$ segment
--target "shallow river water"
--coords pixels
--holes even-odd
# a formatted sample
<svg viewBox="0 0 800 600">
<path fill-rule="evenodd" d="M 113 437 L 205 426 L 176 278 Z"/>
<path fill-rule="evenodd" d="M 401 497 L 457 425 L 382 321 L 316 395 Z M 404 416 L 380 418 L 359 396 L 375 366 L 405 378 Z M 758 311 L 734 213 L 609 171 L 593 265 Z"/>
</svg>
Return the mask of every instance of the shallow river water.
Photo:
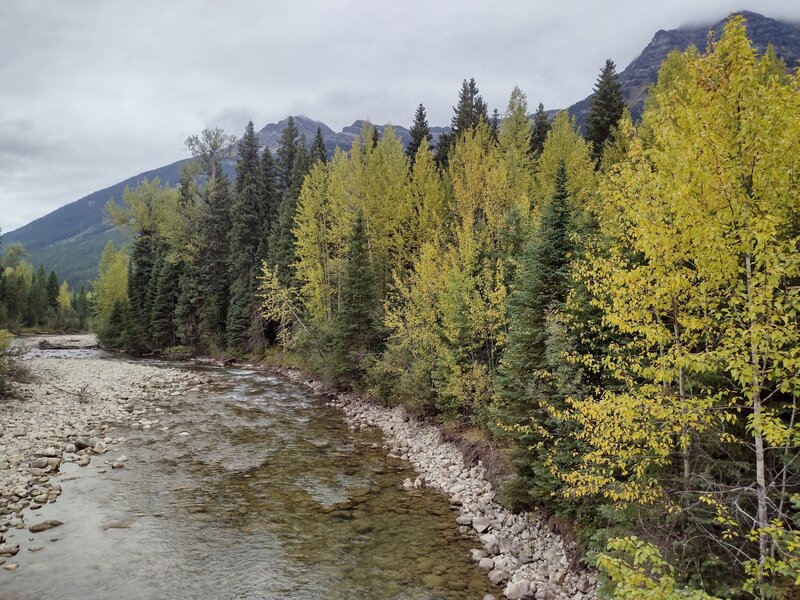
<svg viewBox="0 0 800 600">
<path fill-rule="evenodd" d="M 403 490 L 402 481 L 415 475 L 407 463 L 387 457 L 378 431 L 348 431 L 340 412 L 300 386 L 276 377 L 246 370 L 208 369 L 201 373 L 210 380 L 201 391 L 160 399 L 159 423 L 147 431 L 120 426 L 108 434 L 128 440 L 84 469 L 68 463 L 54 480 L 64 488 L 58 501 L 37 511 L 28 520 L 58 519 L 65 524 L 35 537 L 23 530 L 10 530 L 5 536 L 22 547 L 16 559 L 21 568 L 13 574 L 0 573 L 0 599 L 80 598 L 85 599 L 195 598 L 224 599 L 460 599 L 502 594 L 470 560 L 469 549 L 480 546 L 478 540 L 460 535 L 446 497 L 432 490 Z M 98 468 L 123 453 L 129 458 L 125 468 L 99 473 Z"/>
</svg>

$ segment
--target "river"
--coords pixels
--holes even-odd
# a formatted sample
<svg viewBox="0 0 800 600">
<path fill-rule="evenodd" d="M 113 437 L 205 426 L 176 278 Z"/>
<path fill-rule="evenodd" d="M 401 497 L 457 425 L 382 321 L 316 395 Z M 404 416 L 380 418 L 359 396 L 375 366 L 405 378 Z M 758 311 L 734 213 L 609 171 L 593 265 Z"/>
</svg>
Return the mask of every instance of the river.
<svg viewBox="0 0 800 600">
<path fill-rule="evenodd" d="M 477 540 L 459 533 L 447 498 L 431 489 L 403 489 L 403 479 L 416 476 L 408 463 L 388 457 L 378 430 L 352 431 L 344 423 L 341 412 L 296 383 L 254 370 L 202 369 L 207 382 L 200 390 L 161 397 L 148 419 L 159 420 L 148 429 L 118 425 L 111 435 L 126 438 L 113 455 L 126 454 L 125 469 L 104 468 L 99 456 L 86 468 L 65 462 L 55 479 L 64 488 L 61 497 L 25 520 L 57 519 L 65 524 L 35 537 L 24 530 L 10 530 L 5 536 L 21 546 L 18 572 L 0 572 L 0 597 L 4 600 L 55 598 L 109 599 L 180 598 L 293 599 L 461 599 L 503 595 L 470 560 L 470 549 L 481 546 Z M 128 360 L 109 356 L 108 361 Z"/>
</svg>

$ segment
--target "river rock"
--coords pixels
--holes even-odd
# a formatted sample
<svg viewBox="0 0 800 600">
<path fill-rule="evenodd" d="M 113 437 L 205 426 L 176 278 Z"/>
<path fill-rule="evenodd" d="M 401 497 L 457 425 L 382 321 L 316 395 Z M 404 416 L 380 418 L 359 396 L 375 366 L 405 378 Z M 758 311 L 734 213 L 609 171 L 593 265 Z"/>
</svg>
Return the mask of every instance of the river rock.
<svg viewBox="0 0 800 600">
<path fill-rule="evenodd" d="M 479 560 L 478 568 L 487 572 L 494 570 L 495 567 L 494 562 L 491 558 L 485 557 Z"/>
<path fill-rule="evenodd" d="M 473 516 L 471 515 L 460 515 L 456 520 L 457 524 L 461 525 L 468 526 L 472 525 L 473 521 Z"/>
<path fill-rule="evenodd" d="M 3 568 L 7 571 L 15 571 L 19 568 L 19 564 L 13 563 L 12 564 L 8 564 L 3 566 Z"/>
<path fill-rule="evenodd" d="M 488 573 L 489 580 L 496 585 L 500 585 L 504 581 L 508 580 L 510 576 L 506 572 L 499 569 L 494 569 Z"/>
<path fill-rule="evenodd" d="M 19 551 L 19 544 L 4 544 L 0 546 L 0 556 L 15 556 Z"/>
<path fill-rule="evenodd" d="M 587 576 L 584 573 L 578 580 L 577 584 L 577 588 L 581 593 L 586 594 L 592 589 L 592 584 Z"/>
<path fill-rule="evenodd" d="M 53 447 L 49 447 L 39 452 L 38 451 L 38 456 L 49 458 L 57 457 L 60 456 L 60 452 L 59 452 Z"/>
<path fill-rule="evenodd" d="M 499 548 L 499 544 L 498 539 L 496 535 L 492 533 L 480 535 L 480 540 L 484 547 L 490 555 L 497 554 Z"/>
<path fill-rule="evenodd" d="M 481 549 L 472 549 L 471 552 L 471 556 L 473 561 L 478 562 L 483 558 L 487 556 L 487 554 L 485 550 Z"/>
<path fill-rule="evenodd" d="M 558 596 L 557 592 L 549 586 L 545 586 L 537 588 L 535 595 L 536 600 L 556 600 Z"/>
<path fill-rule="evenodd" d="M 29 464 L 30 467 L 36 469 L 45 469 L 48 465 L 48 459 L 44 457 L 39 457 L 31 460 Z"/>
<path fill-rule="evenodd" d="M 535 598 L 535 588 L 532 588 L 530 580 L 520 580 L 518 581 L 509 582 L 504 591 L 505 596 L 510 600 L 527 600 Z"/>
<path fill-rule="evenodd" d="M 107 449 L 106 443 L 102 441 L 98 441 L 93 447 L 92 451 L 96 454 L 101 455 L 105 453 Z"/>
<path fill-rule="evenodd" d="M 90 438 L 86 438 L 80 437 L 75 440 L 75 447 L 79 450 L 93 447 L 98 441 Z"/>
<path fill-rule="evenodd" d="M 46 520 L 46 521 L 36 524 L 30 526 L 28 530 L 32 533 L 37 533 L 48 530 L 55 527 L 62 525 L 63 523 L 57 520 Z"/>
<path fill-rule="evenodd" d="M 474 517 L 471 523 L 473 527 L 477 533 L 482 534 L 486 532 L 490 528 L 491 524 L 491 520 L 486 517 Z"/>
</svg>

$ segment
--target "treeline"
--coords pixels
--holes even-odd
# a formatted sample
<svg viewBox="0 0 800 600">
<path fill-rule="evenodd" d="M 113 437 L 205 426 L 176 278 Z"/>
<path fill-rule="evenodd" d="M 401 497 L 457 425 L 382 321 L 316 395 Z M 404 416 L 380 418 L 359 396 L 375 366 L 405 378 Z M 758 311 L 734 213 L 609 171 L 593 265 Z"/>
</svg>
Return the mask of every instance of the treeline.
<svg viewBox="0 0 800 600">
<path fill-rule="evenodd" d="M 55 331 L 84 331 L 88 329 L 92 312 L 90 293 L 83 288 L 77 291 L 70 290 L 66 281 L 59 283 L 55 271 L 47 272 L 43 265 L 36 269 L 25 259 L 25 249 L 19 244 L 11 244 L 0 258 L 0 328 L 15 331 L 29 329 Z"/>
<path fill-rule="evenodd" d="M 800 106 L 799 81 L 770 53 L 758 58 L 745 35 L 743 19 L 734 18 L 708 53 L 674 53 L 665 61 L 639 124 L 630 122 L 610 60 L 599 77 L 585 140 L 565 112 L 549 123 L 541 106 L 531 122 L 525 95 L 515 88 L 502 118 L 490 117 L 474 81 L 464 82 L 449 133 L 433 152 L 423 106 L 416 111 L 412 143 L 405 151 L 389 127 L 382 137 L 368 124 L 349 153 L 338 152 L 328 162 L 319 136 L 310 150 L 290 123 L 275 154 L 260 151 L 251 123 L 236 146 L 239 157 L 235 182 L 228 182 L 220 166 L 235 146 L 221 131 L 209 131 L 187 141 L 198 159 L 176 190 L 149 181 L 124 195 L 123 207 L 109 206 L 113 218 L 138 233 L 130 253 L 107 248 L 96 287 L 101 332 L 108 343 L 144 350 L 183 345 L 196 350 L 258 353 L 277 344 L 300 356 L 309 367 L 341 385 L 367 389 L 387 403 L 401 403 L 439 420 L 481 427 L 508 447 L 518 474 L 503 492 L 517 507 L 539 507 L 573 520 L 607 581 L 607 592 L 626 598 L 786 597 L 800 574 L 797 401 L 800 354 Z"/>
</svg>

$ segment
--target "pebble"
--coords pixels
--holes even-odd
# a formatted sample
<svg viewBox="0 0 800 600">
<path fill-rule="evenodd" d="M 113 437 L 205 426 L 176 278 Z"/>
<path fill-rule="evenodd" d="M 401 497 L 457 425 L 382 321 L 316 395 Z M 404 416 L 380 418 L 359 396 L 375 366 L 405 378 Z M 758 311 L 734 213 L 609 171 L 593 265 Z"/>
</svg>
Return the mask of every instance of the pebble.
<svg viewBox="0 0 800 600">
<path fill-rule="evenodd" d="M 90 464 L 93 456 L 115 451 L 126 440 L 113 436 L 115 423 L 134 423 L 154 411 L 155 399 L 200 383 L 200 377 L 186 371 L 147 365 L 90 358 L 43 358 L 32 353 L 25 355 L 25 349 L 35 346 L 41 338 L 27 337 L 16 341 L 22 348 L 21 358 L 28 370 L 37 375 L 35 380 L 14 383 L 17 402 L 0 402 L 0 526 L 0 534 L 15 529 L 27 529 L 28 508 L 35 510 L 56 500 L 61 492 L 60 486 L 52 484 L 50 478 L 63 468 L 62 462 L 70 462 L 82 467 Z M 66 341 L 79 338 L 86 347 L 97 343 L 94 336 L 63 336 Z M 119 468 L 128 461 L 123 453 L 113 461 Z M 85 388 L 87 401 L 82 401 L 74 392 Z M 49 341 L 55 341 L 59 336 L 48 336 Z"/>
</svg>

